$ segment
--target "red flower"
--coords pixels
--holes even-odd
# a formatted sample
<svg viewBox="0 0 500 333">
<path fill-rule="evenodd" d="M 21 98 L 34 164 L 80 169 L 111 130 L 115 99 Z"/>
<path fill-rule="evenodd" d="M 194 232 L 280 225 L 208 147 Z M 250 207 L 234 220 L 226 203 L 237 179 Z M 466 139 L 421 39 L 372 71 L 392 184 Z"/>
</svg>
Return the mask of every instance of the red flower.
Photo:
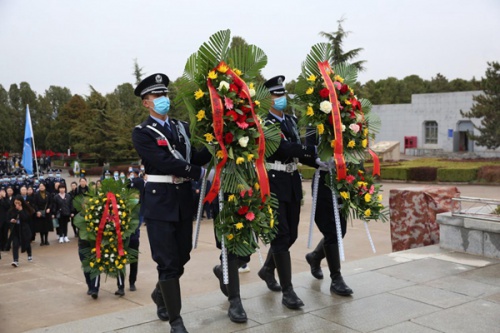
<svg viewBox="0 0 500 333">
<path fill-rule="evenodd" d="M 244 215 L 248 212 L 249 208 L 248 206 L 241 206 L 243 207 L 239 208 L 238 213 L 240 215 Z"/>
<path fill-rule="evenodd" d="M 327 120 L 329 121 L 327 122 L 331 125 L 333 125 L 333 117 L 331 113 L 330 113 Z"/>
<path fill-rule="evenodd" d="M 251 110 L 251 108 L 246 106 L 241 106 L 240 110 L 241 108 L 241 112 L 242 111 L 245 113 L 249 113 Z"/>
<path fill-rule="evenodd" d="M 253 190 L 251 188 L 248 190 L 242 190 L 240 193 L 241 198 L 245 198 L 244 197 L 247 192 L 249 197 L 251 197 L 253 194 Z"/>
<path fill-rule="evenodd" d="M 329 90 L 327 88 L 323 88 L 323 89 L 319 91 L 319 95 L 323 98 L 328 98 L 329 96 Z"/>
<path fill-rule="evenodd" d="M 355 119 L 356 117 L 356 115 L 354 111 L 350 111 L 350 119 Z"/>
<path fill-rule="evenodd" d="M 250 221 L 253 221 L 255 218 L 255 214 L 252 212 L 248 212 L 245 216 L 246 219 Z"/>
<path fill-rule="evenodd" d="M 224 143 L 226 144 L 230 144 L 233 141 L 234 137 L 232 133 L 231 132 L 227 132 L 225 135 L 224 139 Z"/>
<path fill-rule="evenodd" d="M 359 131 L 361 132 L 363 128 L 363 127 L 362 123 L 357 123 L 357 124 L 359 127 Z"/>
<path fill-rule="evenodd" d="M 349 88 L 347 84 L 343 84 L 341 88 L 340 89 L 340 93 L 342 94 L 346 94 L 349 90 Z"/>
<path fill-rule="evenodd" d="M 238 119 L 238 114 L 233 110 L 227 111 L 225 115 L 231 118 L 232 121 L 237 121 Z"/>
<path fill-rule="evenodd" d="M 361 106 L 360 102 L 356 99 L 355 98 L 351 98 L 350 100 L 352 107 L 352 108 L 354 111 L 357 110 L 361 110 Z"/>
<path fill-rule="evenodd" d="M 346 180 L 350 185 L 356 178 L 355 177 L 351 175 L 347 175 Z"/>
<path fill-rule="evenodd" d="M 232 92 L 238 93 L 239 91 L 239 90 L 238 86 L 232 83 L 230 85 L 229 91 Z"/>
</svg>

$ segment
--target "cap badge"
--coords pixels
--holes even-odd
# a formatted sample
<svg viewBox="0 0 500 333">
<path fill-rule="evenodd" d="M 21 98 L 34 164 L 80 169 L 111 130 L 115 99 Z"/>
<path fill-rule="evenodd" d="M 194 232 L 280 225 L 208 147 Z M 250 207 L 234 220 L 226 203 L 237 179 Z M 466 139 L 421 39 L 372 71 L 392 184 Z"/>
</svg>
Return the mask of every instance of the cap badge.
<svg viewBox="0 0 500 333">
<path fill-rule="evenodd" d="M 155 79 L 156 83 L 161 83 L 162 82 L 162 78 L 161 75 L 156 75 Z"/>
<path fill-rule="evenodd" d="M 283 81 L 281 77 L 279 77 L 277 81 L 278 84 L 281 85 L 282 85 Z"/>
</svg>

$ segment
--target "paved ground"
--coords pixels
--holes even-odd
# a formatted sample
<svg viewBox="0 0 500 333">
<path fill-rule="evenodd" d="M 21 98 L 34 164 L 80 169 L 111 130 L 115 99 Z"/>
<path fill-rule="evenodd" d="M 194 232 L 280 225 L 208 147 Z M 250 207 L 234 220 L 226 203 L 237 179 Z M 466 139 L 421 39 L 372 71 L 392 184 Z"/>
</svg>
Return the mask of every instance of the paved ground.
<svg viewBox="0 0 500 333">
<path fill-rule="evenodd" d="M 307 199 L 303 207 L 298 240 L 292 249 L 294 280 L 299 295 L 307 305 L 302 311 L 291 311 L 283 308 L 278 294 L 268 292 L 256 274 L 260 265 L 258 256 L 254 255 L 250 264 L 251 272 L 240 275 L 245 307 L 251 320 L 245 325 L 232 325 L 226 317 L 226 303 L 218 290 L 218 282 L 213 275 L 212 268 L 220 255 L 214 244 L 212 221 L 203 220 L 198 248 L 192 252 L 192 258 L 181 281 L 183 295 L 186 299 L 183 311 L 189 330 L 196 332 L 229 332 L 247 329 L 247 332 L 330 332 L 336 329 L 342 332 L 367 332 L 404 322 L 387 331 L 435 332 L 431 329 L 422 329 L 426 326 L 445 332 L 460 332 L 460 328 L 447 330 L 468 311 L 478 312 L 478 324 L 490 327 L 491 311 L 496 311 L 497 326 L 500 310 L 500 266 L 497 261 L 445 252 L 436 247 L 391 254 L 390 231 L 389 223 L 370 222 L 370 230 L 378 253 L 372 252 L 363 224 L 357 220 L 350 223 L 345 241 L 346 262 L 343 271 L 356 295 L 348 299 L 330 295 L 327 280 L 317 281 L 310 276 L 304 256 L 309 251 L 306 246 L 309 225 L 310 203 L 310 183 L 304 183 Z M 57 244 L 55 234 L 49 236 L 50 246 L 39 247 L 39 242 L 34 243 L 34 262 L 28 264 L 25 255 L 21 255 L 20 268 L 11 268 L 12 255 L 3 251 L 0 263 L 0 333 L 23 332 L 39 328 L 47 332 L 145 332 L 166 331 L 166 325 L 156 320 L 150 294 L 157 278 L 155 266 L 151 258 L 145 227 L 141 239 L 139 273 L 136 292 L 127 292 L 123 298 L 115 297 L 116 283 L 113 279 L 102 283 L 98 300 L 92 300 L 86 293 L 86 288 L 77 253 L 77 245 L 74 237 L 68 244 Z M 457 185 L 463 196 L 500 198 L 500 187 Z M 384 183 L 386 205 L 390 189 L 423 185 L 396 183 Z M 449 313 L 451 322 L 439 329 L 439 317 L 444 313 Z M 320 234 L 315 227 L 314 242 L 320 241 Z M 480 330 L 463 332 L 494 332 L 496 329 Z M 268 253 L 264 247 L 262 254 Z"/>
</svg>

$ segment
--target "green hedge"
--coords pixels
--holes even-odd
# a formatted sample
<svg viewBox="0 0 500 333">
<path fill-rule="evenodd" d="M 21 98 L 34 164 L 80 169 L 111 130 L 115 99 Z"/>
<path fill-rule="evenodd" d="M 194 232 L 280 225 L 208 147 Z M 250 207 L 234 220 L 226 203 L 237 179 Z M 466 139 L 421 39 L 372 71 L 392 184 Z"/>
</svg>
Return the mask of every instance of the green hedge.
<svg viewBox="0 0 500 333">
<path fill-rule="evenodd" d="M 476 180 L 477 176 L 478 168 L 473 168 L 469 169 L 459 168 L 454 169 L 452 168 L 442 168 L 438 169 L 437 176 L 437 180 L 441 182 L 471 182 Z"/>
<path fill-rule="evenodd" d="M 381 179 L 386 180 L 401 180 L 405 181 L 409 179 L 408 178 L 409 169 L 407 168 L 396 167 L 392 168 L 391 167 L 387 168 L 382 167 L 381 170 Z"/>
</svg>

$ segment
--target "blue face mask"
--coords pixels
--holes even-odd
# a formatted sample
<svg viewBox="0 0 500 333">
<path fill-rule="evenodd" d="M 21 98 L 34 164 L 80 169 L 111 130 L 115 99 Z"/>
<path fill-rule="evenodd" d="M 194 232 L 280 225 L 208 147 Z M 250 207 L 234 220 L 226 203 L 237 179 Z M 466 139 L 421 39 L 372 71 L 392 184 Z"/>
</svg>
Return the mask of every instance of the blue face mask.
<svg viewBox="0 0 500 333">
<path fill-rule="evenodd" d="M 154 111 L 161 115 L 166 115 L 168 112 L 170 108 L 170 102 L 169 98 L 165 96 L 162 96 L 155 99 L 154 100 Z"/>
<path fill-rule="evenodd" d="M 286 96 L 284 96 L 274 99 L 274 109 L 281 111 L 285 109 L 287 105 L 287 103 Z"/>
</svg>

